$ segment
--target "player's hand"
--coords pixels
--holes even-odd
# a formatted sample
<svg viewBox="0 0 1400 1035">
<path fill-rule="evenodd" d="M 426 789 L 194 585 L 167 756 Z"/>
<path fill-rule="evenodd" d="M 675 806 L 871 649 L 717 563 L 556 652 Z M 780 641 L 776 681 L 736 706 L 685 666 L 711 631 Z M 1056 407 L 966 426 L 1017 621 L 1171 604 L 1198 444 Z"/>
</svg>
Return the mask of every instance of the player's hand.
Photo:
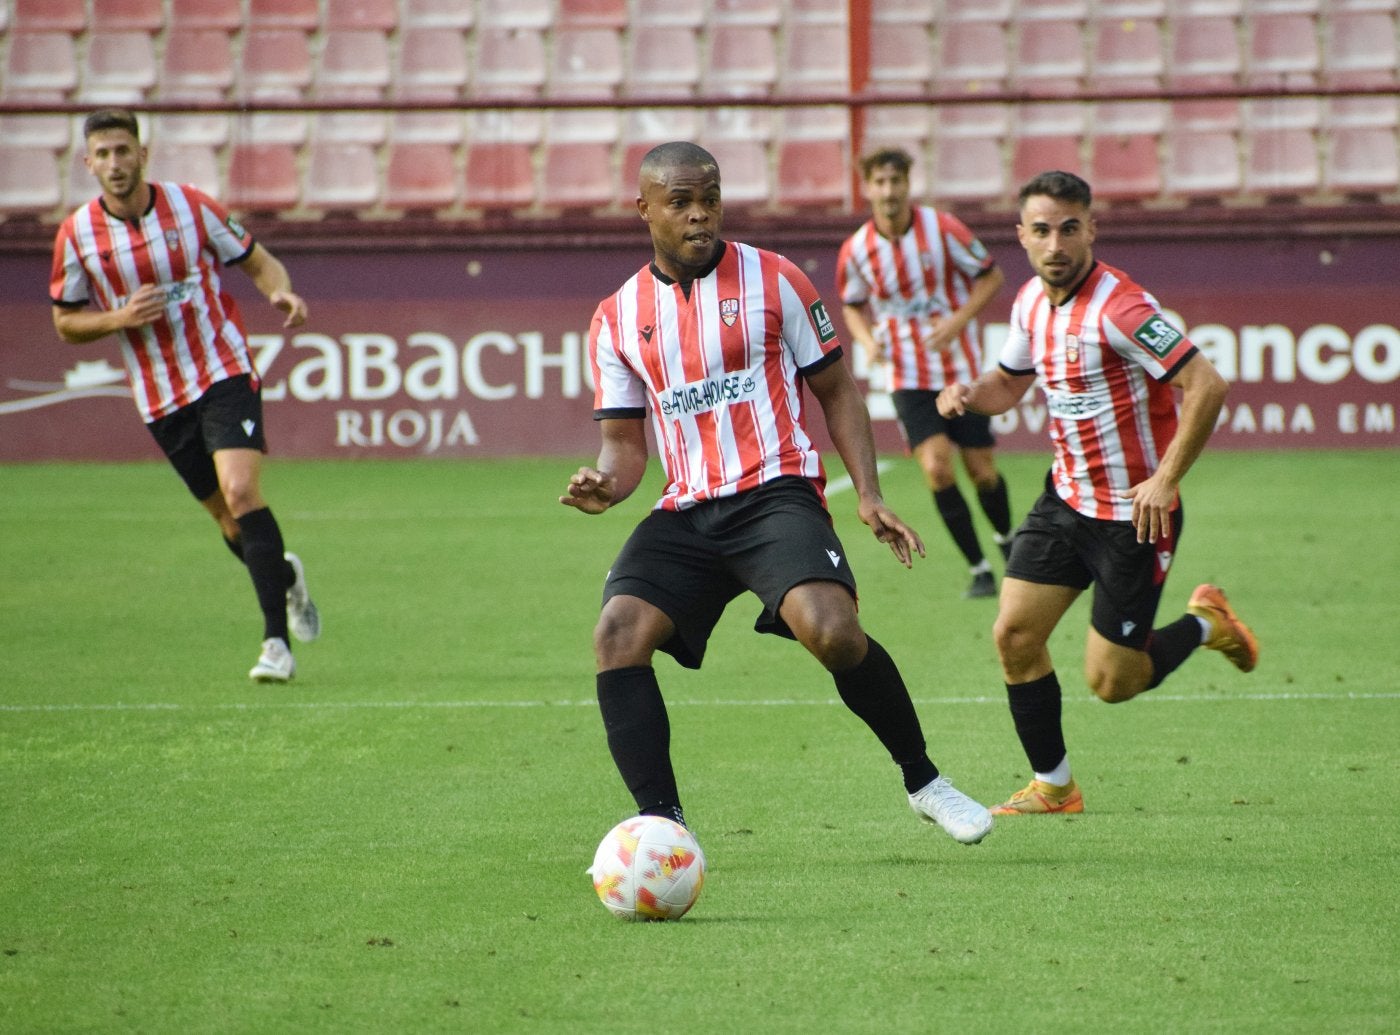
<svg viewBox="0 0 1400 1035">
<path fill-rule="evenodd" d="M 611 475 L 602 473 L 591 467 L 581 467 L 570 479 L 566 495 L 559 497 L 559 502 L 589 514 L 600 514 L 611 506 L 615 493 L 616 479 Z"/>
<path fill-rule="evenodd" d="M 1155 475 L 1122 492 L 1121 498 L 1132 500 L 1132 520 L 1138 543 L 1154 542 L 1168 537 L 1171 530 L 1171 514 L 1177 499 L 1177 485 L 1164 482 Z"/>
<path fill-rule="evenodd" d="M 947 419 L 964 415 L 966 411 L 966 403 L 971 391 L 970 386 L 955 382 L 948 385 L 939 393 L 936 402 L 940 415 Z"/>
<path fill-rule="evenodd" d="M 308 312 L 306 304 L 300 296 L 290 291 L 278 291 L 273 293 L 268 297 L 271 304 L 287 315 L 283 324 L 283 328 L 292 328 L 300 326 L 305 322 Z"/>
<path fill-rule="evenodd" d="M 130 296 L 121 311 L 124 327 L 131 328 L 146 326 L 163 316 L 165 311 L 165 293 L 163 289 L 154 284 L 144 284 Z"/>
<path fill-rule="evenodd" d="M 924 545 L 916 532 L 908 526 L 878 497 L 862 498 L 858 511 L 860 519 L 870 527 L 877 540 L 888 544 L 896 557 L 906 568 L 912 568 L 912 556 L 915 552 L 921 557 L 925 556 Z"/>
</svg>

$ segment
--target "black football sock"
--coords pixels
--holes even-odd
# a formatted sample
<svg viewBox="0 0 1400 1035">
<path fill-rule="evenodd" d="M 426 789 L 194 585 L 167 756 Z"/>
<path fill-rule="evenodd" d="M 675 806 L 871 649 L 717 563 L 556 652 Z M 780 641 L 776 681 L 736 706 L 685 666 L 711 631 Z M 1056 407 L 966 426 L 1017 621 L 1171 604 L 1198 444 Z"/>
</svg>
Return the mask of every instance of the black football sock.
<svg viewBox="0 0 1400 1035">
<path fill-rule="evenodd" d="M 974 528 L 971 511 L 958 487 L 954 486 L 933 492 L 934 503 L 957 547 L 967 560 L 970 567 L 976 567 L 983 562 L 984 556 Z"/>
<path fill-rule="evenodd" d="M 1153 631 L 1146 650 L 1152 662 L 1153 670 L 1148 689 L 1157 687 L 1190 656 L 1201 643 L 1202 633 L 1200 623 L 1194 615 L 1186 614 L 1174 622 Z"/>
<path fill-rule="evenodd" d="M 866 723 L 901 768 L 906 790 L 912 793 L 938 777 L 939 771 L 926 754 L 926 744 L 918 717 L 904 682 L 893 660 L 878 642 L 867 635 L 868 648 L 864 659 L 853 669 L 832 674 L 841 699 L 852 712 Z"/>
<path fill-rule="evenodd" d="M 286 608 L 286 592 L 292 582 L 289 576 L 290 566 L 285 559 L 283 539 L 278 525 L 269 508 L 265 507 L 237 518 L 244 561 L 248 569 L 264 619 L 264 639 L 279 638 L 289 642 Z"/>
<path fill-rule="evenodd" d="M 1005 479 L 999 475 L 996 486 L 986 491 L 978 490 L 978 499 L 981 508 L 998 535 L 1004 537 L 1011 533 L 1011 516 L 1008 491 Z"/>
<path fill-rule="evenodd" d="M 625 785 L 634 798 L 639 814 L 664 816 L 685 825 L 669 751 L 670 731 L 668 715 L 653 668 L 647 665 L 601 671 L 596 678 L 597 696 L 610 751 Z"/>
<path fill-rule="evenodd" d="M 1061 720 L 1061 690 L 1055 671 L 1051 672 L 1039 679 L 1019 684 L 1006 684 L 1010 708 L 1015 728 L 1032 769 L 1040 773 L 1051 773 L 1067 755 Z"/>
<path fill-rule="evenodd" d="M 232 539 L 228 538 L 221 533 L 221 537 L 232 554 L 241 562 L 245 562 L 241 540 L 236 538 Z"/>
</svg>

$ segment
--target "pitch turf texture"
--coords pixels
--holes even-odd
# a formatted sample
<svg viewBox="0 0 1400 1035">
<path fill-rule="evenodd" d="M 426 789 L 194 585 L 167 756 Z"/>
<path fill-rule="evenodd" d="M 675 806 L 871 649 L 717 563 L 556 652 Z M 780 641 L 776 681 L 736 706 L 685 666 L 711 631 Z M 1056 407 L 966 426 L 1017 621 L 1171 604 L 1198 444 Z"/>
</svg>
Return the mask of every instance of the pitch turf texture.
<svg viewBox="0 0 1400 1035">
<path fill-rule="evenodd" d="M 837 702 L 832 683 L 796 645 L 750 632 L 756 607 L 743 599 L 725 617 L 700 675 L 659 659 L 685 804 L 710 863 L 705 890 L 692 914 L 675 925 L 626 925 L 602 910 L 583 872 L 602 833 L 631 810 L 606 749 L 593 695 L 590 636 L 605 568 L 659 489 L 655 470 L 635 499 L 603 518 L 586 518 L 555 503 L 573 461 L 271 463 L 266 488 L 325 616 L 324 639 L 298 650 L 299 678 L 285 688 L 248 682 L 260 632 L 247 579 L 164 465 L 0 467 L 0 775 L 0 1030 L 8 1032 L 1287 1032 L 1395 1032 L 1400 965 L 1396 740 L 1400 719 L 1395 587 L 1400 558 L 1396 453 L 1207 454 L 1188 480 L 1186 533 L 1160 617 L 1176 617 L 1195 583 L 1220 582 L 1262 639 L 1262 664 L 1248 677 L 1201 651 L 1159 690 L 1121 707 L 1093 701 L 1079 674 L 1088 601 L 1077 603 L 1051 643 L 1066 690 L 1065 725 L 1088 810 L 1083 816 L 1002 820 L 982 846 L 963 847 L 916 820 L 876 740 Z M 969 793 L 993 803 L 1029 777 L 1010 723 L 989 634 L 995 602 L 960 600 L 966 578 L 911 462 L 893 459 L 886 496 L 925 536 L 931 555 L 907 573 L 857 524 L 849 491 L 831 501 L 861 586 L 863 619 L 903 666 L 937 761 Z M 1042 455 L 1003 458 L 1017 509 L 1027 507 L 1046 466 Z"/>
</svg>

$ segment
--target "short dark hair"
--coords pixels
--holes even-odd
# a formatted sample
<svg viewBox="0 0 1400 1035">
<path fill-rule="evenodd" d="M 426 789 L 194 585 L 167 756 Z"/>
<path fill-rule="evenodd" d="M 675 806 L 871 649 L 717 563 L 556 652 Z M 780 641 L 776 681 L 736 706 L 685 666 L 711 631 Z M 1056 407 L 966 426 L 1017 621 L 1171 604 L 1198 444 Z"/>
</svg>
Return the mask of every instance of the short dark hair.
<svg viewBox="0 0 1400 1035">
<path fill-rule="evenodd" d="M 903 148 L 887 147 L 869 153 L 860 159 L 859 165 L 863 179 L 868 180 L 875 169 L 888 165 L 893 166 L 902 174 L 908 177 L 915 159 Z"/>
<path fill-rule="evenodd" d="M 664 170 L 680 167 L 713 168 L 718 179 L 719 173 L 719 164 L 711 153 L 693 142 L 683 141 L 672 141 L 657 145 L 647 152 L 642 161 L 639 170 L 639 179 L 652 178 L 660 178 L 658 174 Z"/>
<path fill-rule="evenodd" d="M 96 111 L 87 116 L 83 125 L 84 140 L 93 133 L 109 130 L 125 130 L 139 141 L 140 133 L 136 116 L 128 110 L 116 108 L 109 108 Z"/>
<path fill-rule="evenodd" d="M 1065 171 L 1055 170 L 1040 173 L 1027 182 L 1020 190 L 1018 200 L 1022 207 L 1031 196 L 1048 196 L 1058 201 L 1090 207 L 1092 203 L 1092 192 L 1089 184 L 1079 176 Z"/>
</svg>

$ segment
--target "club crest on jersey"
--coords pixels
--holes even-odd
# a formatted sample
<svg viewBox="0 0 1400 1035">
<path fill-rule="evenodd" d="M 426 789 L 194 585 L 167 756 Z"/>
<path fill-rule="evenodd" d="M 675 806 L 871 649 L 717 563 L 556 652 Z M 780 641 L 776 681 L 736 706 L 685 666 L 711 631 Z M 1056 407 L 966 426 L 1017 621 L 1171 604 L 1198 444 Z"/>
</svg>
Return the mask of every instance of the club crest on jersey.
<svg viewBox="0 0 1400 1035">
<path fill-rule="evenodd" d="M 164 235 L 165 242 L 168 249 L 173 250 L 178 248 L 180 244 L 180 233 L 178 229 L 172 228 L 165 230 Z"/>
<path fill-rule="evenodd" d="M 835 330 L 822 301 L 819 299 L 809 305 L 809 312 L 815 324 L 819 339 L 823 343 L 830 341 L 835 337 Z"/>
<path fill-rule="evenodd" d="M 1071 333 L 1066 335 L 1065 341 L 1066 345 L 1066 358 L 1069 363 L 1077 363 L 1079 356 L 1079 349 L 1080 341 L 1076 334 Z"/>
<path fill-rule="evenodd" d="M 719 313 L 720 317 L 726 326 L 732 327 L 736 321 L 739 311 L 739 303 L 737 298 L 726 298 L 719 301 Z"/>
</svg>

